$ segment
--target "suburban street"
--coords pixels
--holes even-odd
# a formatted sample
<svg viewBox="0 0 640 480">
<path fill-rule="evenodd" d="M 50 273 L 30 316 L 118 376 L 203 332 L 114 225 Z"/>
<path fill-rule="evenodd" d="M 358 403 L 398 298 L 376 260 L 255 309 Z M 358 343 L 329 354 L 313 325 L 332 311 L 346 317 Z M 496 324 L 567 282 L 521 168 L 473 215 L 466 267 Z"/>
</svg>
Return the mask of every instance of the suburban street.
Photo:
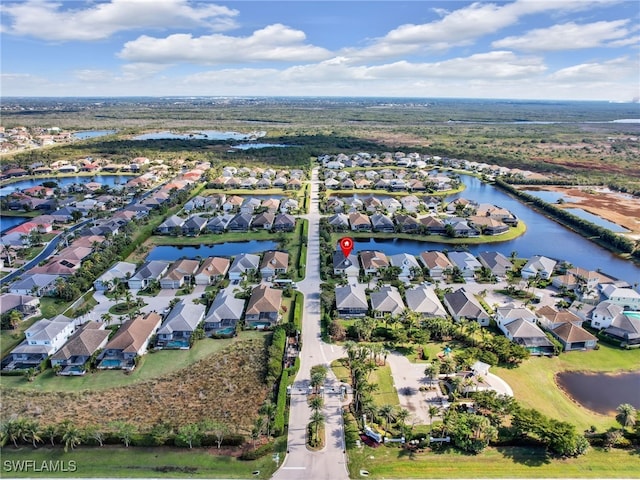
<svg viewBox="0 0 640 480">
<path fill-rule="evenodd" d="M 307 217 L 309 224 L 308 246 L 305 279 L 298 283 L 298 289 L 305 295 L 302 336 L 303 347 L 300 353 L 300 368 L 292 389 L 289 421 L 288 442 L 288 452 L 279 470 L 274 474 L 273 478 L 285 480 L 314 479 L 349 479 L 347 470 L 341 409 L 342 403 L 338 381 L 330 370 L 325 388 L 323 413 L 325 417 L 326 445 L 322 450 L 314 452 L 306 448 L 306 430 L 312 410 L 307 405 L 307 393 L 310 380 L 310 367 L 319 364 L 329 366 L 332 361 L 342 356 L 343 352 L 342 348 L 324 343 L 321 339 L 320 318 L 320 270 L 318 189 L 318 170 L 314 169 L 312 175 L 310 208 Z"/>
</svg>

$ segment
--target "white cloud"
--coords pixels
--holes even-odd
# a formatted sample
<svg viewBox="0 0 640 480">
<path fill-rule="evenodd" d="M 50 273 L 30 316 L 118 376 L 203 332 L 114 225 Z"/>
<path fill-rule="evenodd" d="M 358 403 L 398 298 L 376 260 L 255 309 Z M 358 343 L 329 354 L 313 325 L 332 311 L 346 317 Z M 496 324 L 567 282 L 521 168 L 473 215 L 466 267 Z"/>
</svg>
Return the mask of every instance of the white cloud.
<svg viewBox="0 0 640 480">
<path fill-rule="evenodd" d="M 570 11 L 581 10 L 597 4 L 611 3 L 610 0 L 595 1 L 583 0 L 520 0 L 512 3 L 492 3 L 478 2 L 450 12 L 443 9 L 434 9 L 441 19 L 425 24 L 406 24 L 389 31 L 385 36 L 375 40 L 371 45 L 360 49 L 345 49 L 342 54 L 356 60 L 391 58 L 414 52 L 442 52 L 454 47 L 472 45 L 476 39 L 517 23 L 523 16 L 551 11 Z"/>
<path fill-rule="evenodd" d="M 135 40 L 126 43 L 119 55 L 123 59 L 137 62 L 170 63 L 185 62 L 199 64 L 237 63 L 267 61 L 280 62 L 313 61 L 325 59 L 330 55 L 329 50 L 304 43 L 306 36 L 303 31 L 292 29 L 282 24 L 275 24 L 256 31 L 248 37 L 235 37 L 221 34 L 217 34 L 195 37 L 190 34 L 176 34 L 163 38 L 155 38 L 144 35 Z"/>
<path fill-rule="evenodd" d="M 638 58 L 633 59 L 625 56 L 602 62 L 598 62 L 586 63 L 575 65 L 558 70 L 549 76 L 550 80 L 559 81 L 581 82 L 602 81 L 610 81 L 610 79 L 622 80 L 626 79 L 638 81 L 640 74 L 638 67 Z"/>
<path fill-rule="evenodd" d="M 104 39 L 119 31 L 152 28 L 204 27 L 216 31 L 227 30 L 236 26 L 233 19 L 239 12 L 223 6 L 207 3 L 189 5 L 187 0 L 112 0 L 106 3 L 94 3 L 86 8 L 73 8 L 63 9 L 63 3 L 49 3 L 39 0 L 29 0 L 23 3 L 10 3 L 2 6 L 3 16 L 11 19 L 10 25 L 4 27 L 4 33 L 23 36 L 29 36 L 52 41 L 62 41 L 79 40 L 88 41 Z M 65 4 L 75 6 L 72 1 Z"/>
<path fill-rule="evenodd" d="M 493 42 L 492 47 L 497 48 L 506 48 L 527 51 L 552 51 L 591 48 L 607 45 L 608 41 L 624 39 L 630 32 L 625 26 L 630 22 L 626 20 L 616 20 L 614 21 L 602 21 L 580 25 L 573 22 L 555 25 L 550 27 L 532 30 L 521 36 L 512 36 Z"/>
</svg>

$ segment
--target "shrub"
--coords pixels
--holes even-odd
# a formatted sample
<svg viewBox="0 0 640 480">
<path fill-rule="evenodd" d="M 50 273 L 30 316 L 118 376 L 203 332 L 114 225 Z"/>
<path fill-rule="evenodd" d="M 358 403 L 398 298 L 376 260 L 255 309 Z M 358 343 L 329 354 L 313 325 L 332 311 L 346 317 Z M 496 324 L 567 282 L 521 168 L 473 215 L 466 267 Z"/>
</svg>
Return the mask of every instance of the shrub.
<svg viewBox="0 0 640 480">
<path fill-rule="evenodd" d="M 245 452 L 239 457 L 240 460 L 249 461 L 256 460 L 268 454 L 273 453 L 275 448 L 274 446 L 274 442 L 269 442 L 269 443 L 262 445 L 256 449 Z"/>
</svg>

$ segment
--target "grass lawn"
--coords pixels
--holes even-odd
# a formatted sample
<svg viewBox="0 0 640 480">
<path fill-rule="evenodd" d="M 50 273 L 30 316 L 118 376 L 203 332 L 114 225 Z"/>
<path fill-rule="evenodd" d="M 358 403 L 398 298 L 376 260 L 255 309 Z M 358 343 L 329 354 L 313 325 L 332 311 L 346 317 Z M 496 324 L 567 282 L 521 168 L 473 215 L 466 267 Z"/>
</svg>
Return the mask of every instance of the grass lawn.
<svg viewBox="0 0 640 480">
<path fill-rule="evenodd" d="M 351 478 L 359 478 L 361 469 L 367 470 L 370 478 L 539 478 L 640 478 L 638 466 L 638 450 L 632 451 L 613 449 L 608 452 L 592 449 L 584 456 L 570 459 L 552 459 L 547 457 L 545 451 L 539 448 L 511 447 L 488 448 L 479 455 L 466 455 L 453 451 L 445 453 L 421 453 L 411 455 L 403 449 L 394 446 L 375 448 L 364 447 L 349 449 L 349 469 Z"/>
<path fill-rule="evenodd" d="M 242 461 L 230 456 L 217 456 L 214 449 L 145 448 L 137 447 L 106 446 L 101 448 L 79 448 L 65 453 L 62 448 L 50 448 L 42 447 L 36 450 L 28 447 L 2 449 L 3 467 L 3 478 L 30 477 L 35 478 L 66 477 L 70 476 L 84 478 L 98 477 L 109 478 L 249 478 L 270 478 L 276 468 L 270 454 L 256 461 Z M 61 461 L 60 466 L 69 469 L 69 461 L 74 461 L 77 469 L 73 472 L 48 472 L 37 473 L 32 470 L 19 473 L 14 471 L 8 472 L 5 462 L 30 460 L 35 461 L 37 466 L 41 466 L 42 462 Z M 261 471 L 259 475 L 252 475 L 257 470 Z"/>
<path fill-rule="evenodd" d="M 587 352 L 574 352 L 564 353 L 557 357 L 550 358 L 544 357 L 540 358 L 536 357 L 531 358 L 515 369 L 493 368 L 492 372 L 504 379 L 513 389 L 515 397 L 523 406 L 537 409 L 542 413 L 551 417 L 568 421 L 576 425 L 579 431 L 594 425 L 600 430 L 616 425 L 614 418 L 595 413 L 582 407 L 576 403 L 559 388 L 555 382 L 555 374 L 562 371 L 601 371 L 611 372 L 637 369 L 640 364 L 640 350 L 624 350 L 600 343 L 600 349 Z"/>
<path fill-rule="evenodd" d="M 393 379 L 389 365 L 378 366 L 377 369 L 372 372 L 370 381 L 378 385 L 378 389 L 372 393 L 372 397 L 375 404 L 378 406 L 389 404 L 394 406 L 399 404 L 399 399 L 397 391 L 394 385 Z"/>
<path fill-rule="evenodd" d="M 37 376 L 33 382 L 29 382 L 22 377 L 2 377 L 3 387 L 10 388 L 31 389 L 39 391 L 59 392 L 66 391 L 101 390 L 135 383 L 161 377 L 183 368 L 220 351 L 235 341 L 251 338 L 264 337 L 264 332 L 246 331 L 231 339 L 213 339 L 207 338 L 197 341 L 190 350 L 163 350 L 149 353 L 144 356 L 134 371 L 130 374 L 126 374 L 122 371 L 115 370 L 111 371 L 107 370 L 76 377 L 68 377 L 56 376 L 50 368 L 42 374 Z"/>
</svg>

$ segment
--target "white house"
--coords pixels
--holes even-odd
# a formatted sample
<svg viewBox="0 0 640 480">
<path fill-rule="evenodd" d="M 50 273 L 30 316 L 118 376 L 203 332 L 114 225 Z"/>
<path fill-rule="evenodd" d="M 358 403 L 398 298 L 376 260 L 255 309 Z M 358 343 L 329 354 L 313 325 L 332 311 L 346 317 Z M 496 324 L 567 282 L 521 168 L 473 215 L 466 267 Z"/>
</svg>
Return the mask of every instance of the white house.
<svg viewBox="0 0 640 480">
<path fill-rule="evenodd" d="M 621 288 L 612 284 L 608 284 L 603 286 L 601 291 L 606 298 L 608 302 L 621 306 L 626 310 L 636 311 L 640 310 L 640 293 L 630 288 Z"/>
<path fill-rule="evenodd" d="M 547 257 L 537 255 L 532 257 L 531 257 L 523 267 L 521 273 L 522 278 L 528 279 L 537 275 L 542 279 L 548 280 L 551 276 L 557 263 L 556 261 Z"/>
</svg>

